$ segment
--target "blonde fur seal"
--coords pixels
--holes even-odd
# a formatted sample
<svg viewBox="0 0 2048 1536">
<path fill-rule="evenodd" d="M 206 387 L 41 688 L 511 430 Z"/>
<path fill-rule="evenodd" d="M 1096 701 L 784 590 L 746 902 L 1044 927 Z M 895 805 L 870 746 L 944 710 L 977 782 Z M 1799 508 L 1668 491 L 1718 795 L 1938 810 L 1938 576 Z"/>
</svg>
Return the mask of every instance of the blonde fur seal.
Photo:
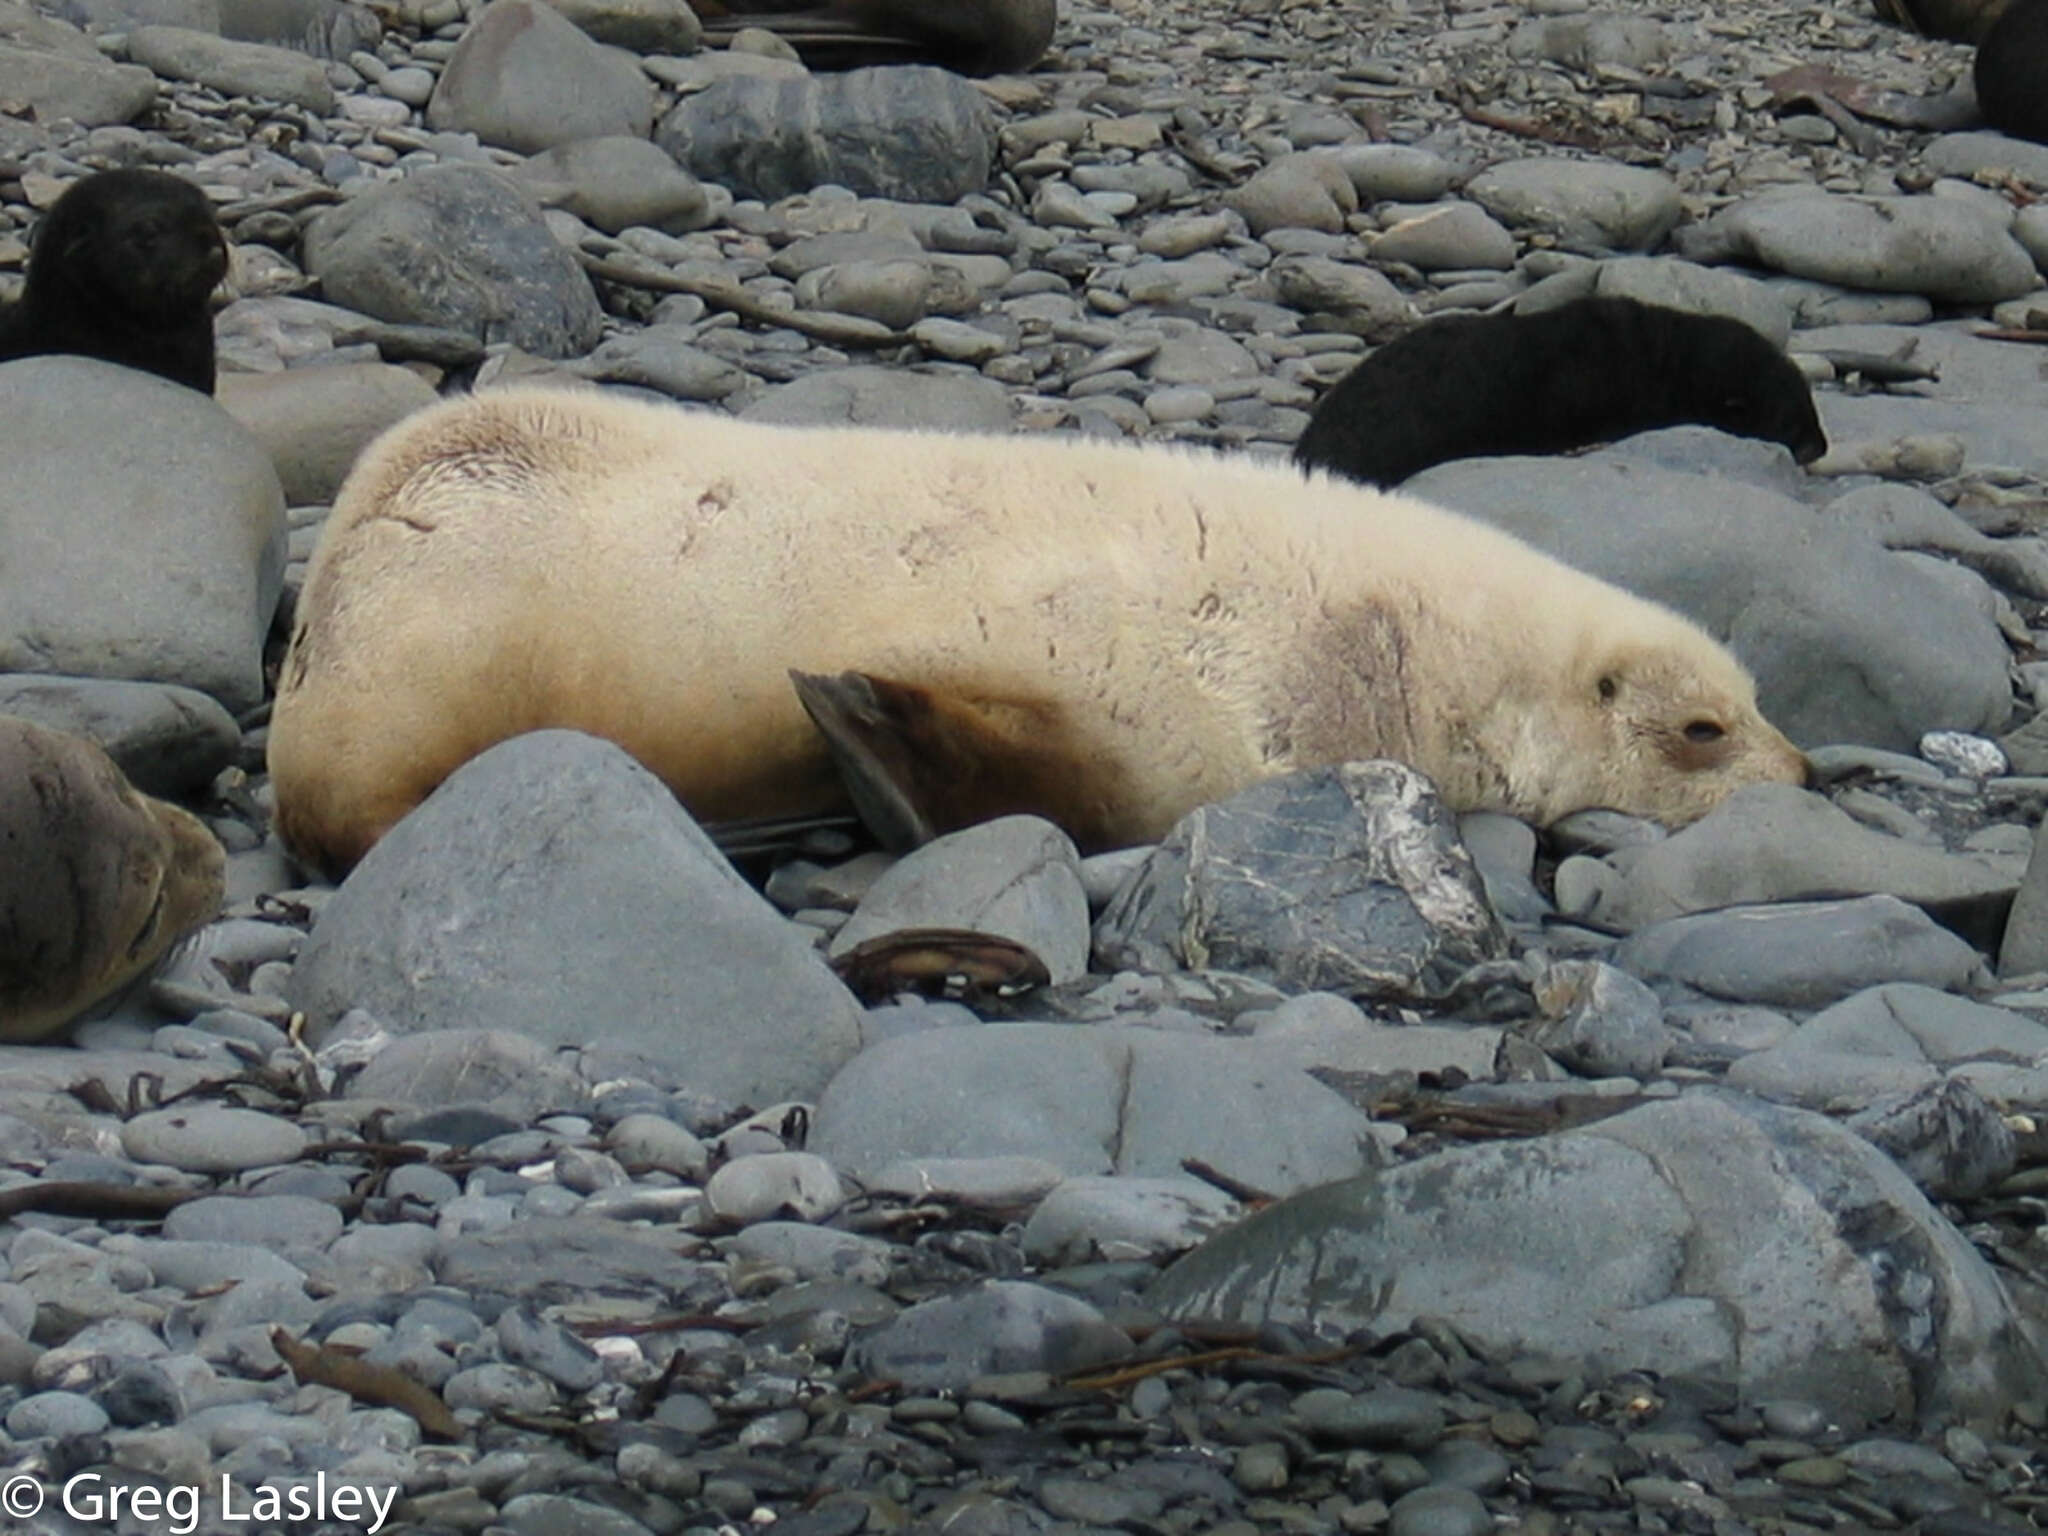
<svg viewBox="0 0 2048 1536">
<path fill-rule="evenodd" d="M 622 744 L 704 819 L 801 812 L 844 804 L 825 746 L 791 684 L 791 671 L 866 673 L 899 746 L 938 767 L 922 784 L 937 829 L 1023 808 L 1048 816 L 1092 849 L 1156 839 L 1186 811 L 1266 777 L 1337 760 L 1394 756 L 1430 774 L 1452 806 L 1497 808 L 1541 822 L 1600 805 L 1683 824 L 1748 782 L 1803 780 L 1805 758 L 1758 714 L 1749 677 L 1727 651 L 1687 620 L 1580 573 L 1485 525 L 1414 501 L 1248 458 L 1084 441 L 771 426 L 586 392 L 515 391 L 446 403 L 409 418 L 369 447 L 342 489 L 311 564 L 275 706 L 268 748 L 282 836 L 303 858 L 343 871 L 457 766 L 501 740 L 542 727 L 577 728 Z"/>
<path fill-rule="evenodd" d="M 104 751 L 91 741 L 11 716 L 0 716 L 0 1041 L 42 1040 L 152 967 L 176 939 L 213 917 L 223 900 L 225 855 L 210 831 L 188 811 L 138 793 Z"/>
</svg>

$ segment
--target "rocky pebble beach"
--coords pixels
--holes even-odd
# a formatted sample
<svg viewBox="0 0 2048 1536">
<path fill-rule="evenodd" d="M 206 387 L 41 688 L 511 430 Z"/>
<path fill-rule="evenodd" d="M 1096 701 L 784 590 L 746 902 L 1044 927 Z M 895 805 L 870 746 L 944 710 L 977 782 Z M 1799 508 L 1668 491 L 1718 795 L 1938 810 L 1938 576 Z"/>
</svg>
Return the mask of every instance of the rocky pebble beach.
<svg viewBox="0 0 2048 1536">
<path fill-rule="evenodd" d="M 707 38 L 682 0 L 50 0 L 0 9 L 0 273 L 20 273 L 36 215 L 86 169 L 160 165 L 203 187 L 234 244 L 217 397 L 75 357 L 0 366 L 0 709 L 100 741 L 140 789 L 198 809 L 228 851 L 227 906 L 151 976 L 57 1043 L 0 1045 L 0 1521 L 20 1531 L 577 1536 L 1129 1533 L 2020 1532 L 2048 1526 L 2048 659 L 2048 148 L 1982 131 L 1968 95 L 1969 48 L 1894 28 L 1855 4 L 1070 0 L 1037 67 L 977 81 L 924 65 L 814 74 L 768 33 Z M 1055 827 L 1014 816 L 890 859 L 827 827 L 773 857 L 703 829 L 617 747 L 562 731 L 508 741 L 459 770 L 336 888 L 307 879 L 271 832 L 264 736 L 279 644 L 329 501 L 362 443 L 442 392 L 568 380 L 766 420 L 1088 434 L 1278 455 L 1364 350 L 1439 312 L 1547 305 L 1596 291 L 1740 317 L 1783 344 L 1813 382 L 1831 450 L 1802 470 L 1781 447 L 1680 427 L 1570 457 L 1446 463 L 1407 485 L 1697 618 L 1747 662 L 1768 716 L 1813 753 L 1818 792 L 1757 786 L 1680 833 L 1597 811 L 1546 828 L 1445 810 L 1418 774 L 1372 762 L 1276 781 L 1188 817 L 1162 846 L 1083 858 Z"/>
</svg>

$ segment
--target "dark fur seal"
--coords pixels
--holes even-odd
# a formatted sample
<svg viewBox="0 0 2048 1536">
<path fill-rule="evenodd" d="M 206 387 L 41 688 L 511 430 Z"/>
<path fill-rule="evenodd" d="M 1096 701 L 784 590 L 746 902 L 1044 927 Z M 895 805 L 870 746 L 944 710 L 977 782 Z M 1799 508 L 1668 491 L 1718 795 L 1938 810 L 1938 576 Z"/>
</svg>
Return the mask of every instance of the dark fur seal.
<svg viewBox="0 0 2048 1536">
<path fill-rule="evenodd" d="M 1753 328 L 1732 318 L 1699 315 L 1621 297 L 1588 297 L 1530 315 L 1452 316 L 1432 321 L 1377 349 L 1323 397 L 1294 450 L 1295 462 L 1373 485 L 1392 486 L 1439 462 L 1473 456 L 1557 453 L 1660 427 L 1695 423 L 1784 444 L 1802 464 L 1818 458 L 1828 446 L 1806 380 L 1784 354 Z"/>
<path fill-rule="evenodd" d="M 975 75 L 1027 70 L 1044 55 L 1056 22 L 1056 0 L 834 0 L 813 6 L 794 0 L 693 0 L 693 7 L 713 36 L 749 26 L 771 29 L 794 45 L 807 63 L 826 68 L 845 68 L 888 63 L 927 62 Z"/>
<path fill-rule="evenodd" d="M 1975 88 L 1981 113 L 1990 125 L 2009 136 L 2048 144 L 2048 0 L 2011 0 L 2002 15 L 1980 43 L 1973 66 Z"/>
<path fill-rule="evenodd" d="M 0 1041 L 42 1040 L 152 967 L 178 938 L 213 917 L 223 899 L 225 860 L 221 845 L 197 818 L 176 806 L 139 794 L 101 748 L 83 738 L 0 714 Z"/>
<path fill-rule="evenodd" d="M 36 229 L 23 297 L 0 315 L 0 360 L 47 354 L 76 354 L 137 368 L 211 395 L 215 379 L 215 341 L 208 298 L 228 270 L 227 245 L 210 203 L 200 189 L 170 173 L 145 169 L 120 169 L 82 177 L 62 194 Z"/>
</svg>

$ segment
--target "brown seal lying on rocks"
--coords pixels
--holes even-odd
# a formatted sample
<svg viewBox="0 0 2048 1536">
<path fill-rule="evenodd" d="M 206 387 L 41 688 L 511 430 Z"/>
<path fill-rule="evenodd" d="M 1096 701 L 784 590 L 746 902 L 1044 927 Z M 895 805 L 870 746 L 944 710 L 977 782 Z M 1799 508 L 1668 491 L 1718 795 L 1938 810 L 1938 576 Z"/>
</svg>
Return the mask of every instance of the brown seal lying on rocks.
<svg viewBox="0 0 2048 1536">
<path fill-rule="evenodd" d="M 2000 17 L 1980 41 L 1973 65 L 1974 84 L 1981 114 L 1990 125 L 2010 136 L 2048 145 L 2048 0 L 2011 0 Z"/>
<path fill-rule="evenodd" d="M 66 188 L 35 231 L 23 295 L 0 315 L 0 359 L 52 354 L 80 354 L 143 370 L 211 395 L 215 379 L 215 340 L 208 298 L 228 271 L 227 245 L 210 202 L 197 187 L 170 173 L 146 169 L 122 169 L 88 175 Z"/>
<path fill-rule="evenodd" d="M 934 832 L 1022 809 L 1048 816 L 1090 849 L 1155 840 L 1185 812 L 1264 778 L 1348 758 L 1396 757 L 1430 774 L 1454 808 L 1495 808 L 1543 822 L 1594 805 L 1684 824 L 1748 782 L 1804 780 L 1805 758 L 1758 714 L 1751 679 L 1726 650 L 1693 624 L 1461 515 L 1251 458 L 1094 441 L 772 426 L 592 392 L 523 390 L 448 402 L 411 417 L 370 445 L 341 491 L 311 563 L 275 703 L 268 748 L 280 831 L 294 852 L 332 873 L 346 869 L 455 768 L 499 741 L 543 727 L 575 728 L 619 742 L 704 819 L 804 813 L 844 805 L 830 750 L 790 679 L 838 676 L 839 728 Z"/>
<path fill-rule="evenodd" d="M 692 6 L 713 36 L 748 26 L 770 29 L 794 45 L 809 65 L 832 68 L 899 62 L 928 62 L 975 75 L 1027 70 L 1043 56 L 1056 23 L 1056 0 L 830 0 L 823 4 L 806 4 L 801 0 L 692 0 Z"/>
<path fill-rule="evenodd" d="M 1294 449 L 1295 462 L 1372 485 L 1392 486 L 1437 463 L 1471 456 L 1558 453 L 1660 427 L 1693 423 L 1783 444 L 1801 464 L 1820 458 L 1828 446 L 1806 379 L 1776 346 L 1744 322 L 1613 297 L 1586 297 L 1538 313 L 1447 316 L 1421 325 L 1375 350 L 1322 398 Z"/>
<path fill-rule="evenodd" d="M 86 739 L 0 714 L 0 1040 L 18 1042 L 44 1039 L 153 966 L 177 939 L 214 916 L 223 900 L 225 859 L 221 845 L 199 819 L 177 806 L 139 794 L 102 749 Z"/>
</svg>

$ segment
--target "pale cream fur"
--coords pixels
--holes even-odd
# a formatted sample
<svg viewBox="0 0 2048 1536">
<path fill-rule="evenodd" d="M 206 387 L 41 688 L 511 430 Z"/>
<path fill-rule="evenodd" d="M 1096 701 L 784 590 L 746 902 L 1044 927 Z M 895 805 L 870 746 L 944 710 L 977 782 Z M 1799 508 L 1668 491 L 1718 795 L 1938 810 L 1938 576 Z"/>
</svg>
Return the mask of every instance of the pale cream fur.
<svg viewBox="0 0 2048 1536">
<path fill-rule="evenodd" d="M 1574 570 L 1483 524 L 1418 502 L 1244 457 L 1063 439 L 776 427 L 585 392 L 515 391 L 441 404 L 405 421 L 368 448 L 340 494 L 310 569 L 270 731 L 270 761 L 286 840 L 316 861 L 343 869 L 465 759 L 531 728 L 571 727 L 619 741 L 706 819 L 827 807 L 834 794 L 822 747 L 786 673 L 858 670 L 971 699 L 1046 701 L 1059 712 L 1059 749 L 1102 800 L 1098 842 L 1150 840 L 1190 809 L 1264 777 L 1343 758 L 1398 757 L 1431 774 L 1452 806 L 1497 808 L 1540 822 L 1600 804 L 1682 824 L 1749 781 L 1801 779 L 1805 760 L 1757 714 L 1750 678 L 1722 647 L 1688 621 Z M 1720 745 L 1686 742 L 1683 729 L 1704 719 L 1725 730 Z"/>
</svg>

